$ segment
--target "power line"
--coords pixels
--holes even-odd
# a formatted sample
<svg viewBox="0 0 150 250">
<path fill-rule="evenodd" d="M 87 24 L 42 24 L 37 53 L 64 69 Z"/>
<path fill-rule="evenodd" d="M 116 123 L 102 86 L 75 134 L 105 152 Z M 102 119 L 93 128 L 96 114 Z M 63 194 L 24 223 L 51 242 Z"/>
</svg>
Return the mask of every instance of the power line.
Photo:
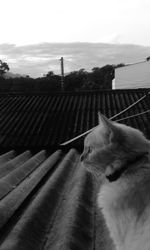
<svg viewBox="0 0 150 250">
<path fill-rule="evenodd" d="M 149 92 L 142 97 L 132 104 L 130 105 L 126 108 L 117 114 L 113 116 L 110 118 L 109 119 L 111 120 L 124 113 L 128 110 L 130 109 L 138 103 L 140 102 L 148 96 L 150 95 L 150 92 Z M 64 146 L 67 145 L 72 142 L 78 139 L 91 132 L 97 127 L 100 125 L 98 125 L 89 130 L 69 140 L 61 144 L 60 145 L 60 146 Z M 145 111 L 141 113 L 139 113 L 135 115 L 123 118 L 119 120 L 115 120 L 118 121 L 119 121 L 134 117 L 135 116 L 137 116 L 150 112 L 150 110 L 146 110 L 148 111 Z"/>
</svg>

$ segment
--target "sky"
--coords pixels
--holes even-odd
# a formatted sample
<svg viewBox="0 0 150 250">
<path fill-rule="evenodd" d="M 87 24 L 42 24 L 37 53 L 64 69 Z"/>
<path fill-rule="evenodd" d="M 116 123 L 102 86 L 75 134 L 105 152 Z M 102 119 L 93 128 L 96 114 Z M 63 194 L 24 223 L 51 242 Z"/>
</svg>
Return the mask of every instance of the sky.
<svg viewBox="0 0 150 250">
<path fill-rule="evenodd" d="M 150 44 L 150 0 L 58 0 L 0 0 L 1 12 L 1 23 L 4 22 L 1 26 L 0 45 L 0 59 L 7 61 L 10 66 L 11 71 L 20 73 L 29 74 L 34 77 L 39 76 L 47 71 L 51 70 L 59 72 L 59 57 L 64 56 L 66 60 L 66 71 L 76 69 L 80 67 L 85 68 L 90 67 L 90 64 L 87 65 L 87 56 L 91 61 L 91 69 L 94 66 L 104 65 L 106 61 L 112 61 L 112 54 L 115 61 L 124 60 L 126 50 L 126 46 L 134 47 L 133 55 L 131 48 L 128 61 L 142 59 L 138 56 L 144 56 L 149 52 Z M 120 52 L 120 47 L 123 54 L 123 58 L 117 57 Z M 98 59 L 97 52 L 102 52 L 103 56 Z M 135 47 L 137 50 L 137 59 L 135 56 Z M 82 52 L 84 57 L 80 58 Z M 143 55 L 140 53 L 143 48 Z M 91 55 L 91 46 L 93 53 Z M 105 47 L 104 51 L 101 50 Z"/>
</svg>

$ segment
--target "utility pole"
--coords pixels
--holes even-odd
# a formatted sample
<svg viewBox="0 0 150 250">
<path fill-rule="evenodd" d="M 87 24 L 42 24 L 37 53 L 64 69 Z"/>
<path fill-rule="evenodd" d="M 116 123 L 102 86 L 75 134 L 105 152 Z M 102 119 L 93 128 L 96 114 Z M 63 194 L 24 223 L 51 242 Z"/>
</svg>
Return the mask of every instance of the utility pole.
<svg viewBox="0 0 150 250">
<path fill-rule="evenodd" d="M 64 91 L 64 60 L 62 56 L 60 60 L 61 64 L 61 90 Z"/>
</svg>

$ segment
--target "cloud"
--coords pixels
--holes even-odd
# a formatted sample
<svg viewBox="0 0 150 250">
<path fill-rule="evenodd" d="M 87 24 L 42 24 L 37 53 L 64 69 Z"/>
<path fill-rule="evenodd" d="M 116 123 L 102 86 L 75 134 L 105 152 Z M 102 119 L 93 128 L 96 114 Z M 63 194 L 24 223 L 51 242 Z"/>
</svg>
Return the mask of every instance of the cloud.
<svg viewBox="0 0 150 250">
<path fill-rule="evenodd" d="M 105 43 L 116 44 L 120 43 L 121 39 L 122 38 L 120 34 L 114 33 L 110 33 L 112 34 L 109 34 L 105 36 L 100 36 L 99 39 L 98 39 L 92 42 L 97 42 L 101 41 L 101 43 Z"/>
<path fill-rule="evenodd" d="M 79 68 L 85 68 L 86 70 L 90 70 L 94 67 L 99 67 L 103 66 L 107 64 L 114 64 L 135 62 L 139 60 L 142 60 L 149 56 L 150 56 L 150 47 L 134 45 L 126 44 L 118 44 L 96 43 L 43 43 L 39 44 L 22 46 L 17 46 L 13 44 L 0 44 L 0 59 L 5 61 L 9 64 L 11 72 L 22 74 L 27 74 L 33 77 L 41 76 L 51 70 L 53 70 L 56 74 L 60 73 L 60 57 L 63 56 L 64 58 L 65 72 L 81 69 Z"/>
</svg>

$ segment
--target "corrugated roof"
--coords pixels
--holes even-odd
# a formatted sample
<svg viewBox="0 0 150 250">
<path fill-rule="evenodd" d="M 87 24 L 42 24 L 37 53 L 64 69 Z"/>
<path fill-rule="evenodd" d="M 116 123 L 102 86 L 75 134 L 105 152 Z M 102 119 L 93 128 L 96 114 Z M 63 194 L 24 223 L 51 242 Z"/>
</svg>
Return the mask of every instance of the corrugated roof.
<svg viewBox="0 0 150 250">
<path fill-rule="evenodd" d="M 23 148 L 23 150 L 31 148 L 39 150 L 45 148 L 57 148 L 59 144 L 72 138 L 80 134 L 97 125 L 98 122 L 97 117 L 97 113 L 99 110 L 109 118 L 110 117 L 116 114 L 137 100 L 150 90 L 150 89 L 141 89 L 137 90 L 122 90 L 98 91 L 75 93 L 62 93 L 43 95 L 38 94 L 34 95 L 12 94 L 0 94 L 0 146 L 1 150 L 7 150 L 15 148 Z M 150 133 L 149 123 L 150 125 L 150 116 L 148 113 L 144 115 L 124 121 L 127 124 L 140 129 L 148 136 Z M 150 102 L 148 98 L 145 99 L 123 115 L 118 118 L 120 118 L 142 112 L 150 108 Z"/>
<path fill-rule="evenodd" d="M 97 210 L 95 195 L 97 187 L 92 175 L 85 170 L 80 164 L 78 151 L 72 149 L 65 154 L 60 150 L 49 156 L 45 150 L 41 151 L 34 155 L 28 151 L 18 155 L 14 150 L 0 156 L 0 249 L 3 250 L 63 250 L 75 250 L 110 249 L 111 240 L 109 240 L 102 216 Z"/>
<path fill-rule="evenodd" d="M 130 90 L 72 93 L 68 93 L 45 95 L 26 95 L 20 94 L 4 95 L 0 95 L 0 145 L 2 151 L 7 151 L 8 148 L 14 149 L 0 156 L 0 250 L 104 250 L 108 250 L 112 249 L 112 244 L 102 215 L 97 206 L 96 197 L 98 187 L 93 176 L 82 167 L 79 160 L 79 152 L 75 149 L 70 149 L 58 150 L 54 154 L 49 153 L 49 148 L 58 148 L 59 143 L 69 139 L 97 125 L 97 111 L 99 110 L 109 118 L 131 104 L 147 93 L 149 89 L 142 90 Z M 145 134 L 150 135 L 150 129 L 149 127 L 150 117 L 148 113 L 145 115 L 126 120 L 127 124 L 141 129 Z M 150 108 L 150 101 L 146 97 L 142 102 L 138 103 L 135 107 L 119 118 L 126 116 L 145 111 Z M 37 151 L 38 148 L 45 149 Z"/>
</svg>

